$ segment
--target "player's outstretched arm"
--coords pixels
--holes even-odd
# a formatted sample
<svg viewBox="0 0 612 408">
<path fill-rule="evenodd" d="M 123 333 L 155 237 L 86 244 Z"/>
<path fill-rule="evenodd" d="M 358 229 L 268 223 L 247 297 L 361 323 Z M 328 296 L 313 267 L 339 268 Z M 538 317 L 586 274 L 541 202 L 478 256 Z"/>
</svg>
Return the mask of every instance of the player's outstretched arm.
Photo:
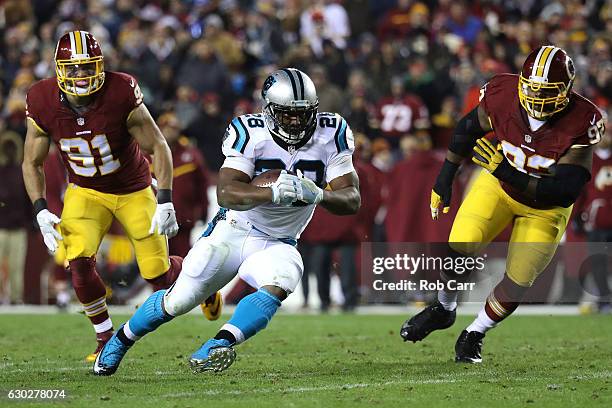
<svg viewBox="0 0 612 408">
<path fill-rule="evenodd" d="M 55 226 L 61 220 L 47 209 L 47 203 L 45 197 L 45 178 L 43 166 L 45 160 L 48 154 L 50 141 L 47 135 L 38 128 L 32 119 L 27 119 L 27 129 L 22 167 L 23 177 L 27 192 L 33 204 L 38 225 L 43 236 L 44 242 L 48 249 L 53 253 L 58 249 L 58 240 L 62 239 L 61 235 L 56 231 Z"/>
<path fill-rule="evenodd" d="M 155 175 L 157 182 L 158 190 L 167 189 L 172 189 L 172 173 L 173 167 L 171 151 L 164 137 L 145 105 L 141 104 L 133 110 L 128 118 L 127 124 L 129 133 L 134 137 L 143 151 L 149 154 L 153 155 L 153 166 Z"/>
<path fill-rule="evenodd" d="M 329 185 L 332 190 L 323 190 L 323 197 L 320 204 L 333 214 L 340 215 L 349 215 L 357 213 L 361 205 L 361 198 L 359 188 L 359 180 L 357 175 L 354 171 L 347 174 L 337 177 L 330 181 Z"/>
<path fill-rule="evenodd" d="M 226 208 L 241 211 L 247 210 L 255 207 L 259 205 L 272 202 L 273 196 L 272 189 L 258 187 L 250 184 L 251 178 L 244 172 L 232 168 L 224 167 L 219 170 L 217 189 L 217 199 L 220 206 Z"/>
<path fill-rule="evenodd" d="M 130 113 L 127 122 L 128 132 L 135 138 L 139 145 L 145 152 L 153 155 L 153 165 L 156 178 L 158 191 L 157 198 L 158 203 L 151 224 L 150 233 L 154 233 L 163 234 L 172 237 L 176 235 L 179 229 L 172 201 L 172 189 L 173 167 L 172 157 L 170 149 L 160 130 L 144 104 L 141 104 Z"/>
<path fill-rule="evenodd" d="M 446 159 L 441 169 L 431 193 L 431 199 L 430 203 L 431 215 L 434 220 L 438 218 L 440 206 L 443 208 L 443 213 L 449 213 L 450 207 L 453 180 L 460 165 L 465 159 L 471 155 L 472 149 L 476 143 L 476 140 L 492 130 L 488 117 L 483 107 L 479 105 L 477 107 L 460 119 L 456 127 L 447 152 Z"/>
<path fill-rule="evenodd" d="M 27 123 L 27 130 L 24 148 L 24 156 L 22 166 L 22 170 L 26 189 L 30 199 L 33 203 L 40 199 L 45 199 L 45 178 L 43 166 L 45 160 L 48 154 L 50 143 L 49 137 L 35 126 L 32 120 L 28 118 Z"/>
</svg>

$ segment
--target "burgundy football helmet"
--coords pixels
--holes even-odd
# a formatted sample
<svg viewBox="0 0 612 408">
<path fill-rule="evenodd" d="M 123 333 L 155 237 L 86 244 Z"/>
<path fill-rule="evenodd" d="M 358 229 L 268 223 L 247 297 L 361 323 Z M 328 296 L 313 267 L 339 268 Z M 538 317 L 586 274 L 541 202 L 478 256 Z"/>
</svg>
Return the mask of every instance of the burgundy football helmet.
<svg viewBox="0 0 612 408">
<path fill-rule="evenodd" d="M 101 89 L 105 77 L 102 51 L 97 40 L 89 32 L 83 31 L 72 31 L 63 35 L 58 42 L 55 54 L 56 72 L 57 80 L 59 88 L 65 93 L 77 96 L 83 96 L 92 94 Z"/>
<path fill-rule="evenodd" d="M 518 89 L 520 103 L 530 116 L 539 120 L 544 120 L 565 108 L 569 102 L 569 97 L 575 76 L 575 70 L 572 60 L 562 48 L 549 45 L 537 48 L 527 57 L 520 74 Z"/>
</svg>

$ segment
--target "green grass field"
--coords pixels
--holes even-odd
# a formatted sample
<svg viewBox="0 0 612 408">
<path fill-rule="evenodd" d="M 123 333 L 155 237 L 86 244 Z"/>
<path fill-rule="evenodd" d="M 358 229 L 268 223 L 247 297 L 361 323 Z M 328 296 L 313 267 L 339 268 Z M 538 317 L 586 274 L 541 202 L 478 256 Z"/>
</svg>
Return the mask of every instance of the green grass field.
<svg viewBox="0 0 612 408">
<path fill-rule="evenodd" d="M 187 357 L 220 326 L 192 314 L 177 319 L 141 341 L 132 349 L 115 376 L 101 378 L 90 375 L 90 366 L 81 360 L 92 347 L 92 334 L 88 322 L 81 315 L 0 315 L 0 407 L 11 407 L 63 405 L 78 407 L 251 407 L 336 406 L 489 407 L 612 407 L 612 322 L 609 316 L 571 317 L 514 316 L 486 337 L 483 364 L 478 366 L 459 365 L 452 362 L 455 338 L 469 320 L 463 317 L 449 330 L 432 334 L 425 342 L 405 345 L 397 334 L 404 316 L 327 315 L 323 316 L 278 315 L 266 330 L 237 348 L 238 359 L 230 369 L 220 374 L 192 374 L 186 362 Z M 16 389 L 66 389 L 66 400 L 17 402 L 7 400 L 7 390 Z M 125 320 L 125 316 L 113 316 L 116 324 Z"/>
</svg>

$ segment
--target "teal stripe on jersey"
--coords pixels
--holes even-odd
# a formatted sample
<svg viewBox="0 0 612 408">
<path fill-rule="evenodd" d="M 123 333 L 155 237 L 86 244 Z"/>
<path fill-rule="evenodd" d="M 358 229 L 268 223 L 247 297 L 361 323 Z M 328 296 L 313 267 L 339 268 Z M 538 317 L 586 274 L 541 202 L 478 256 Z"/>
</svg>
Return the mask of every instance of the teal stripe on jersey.
<svg viewBox="0 0 612 408">
<path fill-rule="evenodd" d="M 341 119 L 340 125 L 337 130 L 335 134 L 335 142 L 338 153 L 349 149 L 346 136 L 347 122 L 343 119 Z"/>
<path fill-rule="evenodd" d="M 247 144 L 250 138 L 248 131 L 246 127 L 240 119 L 241 118 L 234 118 L 231 123 L 236 131 L 237 129 L 237 137 L 232 147 L 233 148 L 241 153 L 244 153 Z"/>
</svg>

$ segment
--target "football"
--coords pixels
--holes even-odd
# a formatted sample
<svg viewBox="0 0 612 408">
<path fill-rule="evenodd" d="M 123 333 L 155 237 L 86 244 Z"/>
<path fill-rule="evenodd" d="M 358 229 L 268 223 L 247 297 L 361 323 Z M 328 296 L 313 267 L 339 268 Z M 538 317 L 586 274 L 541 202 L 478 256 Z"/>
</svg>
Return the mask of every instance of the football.
<svg viewBox="0 0 612 408">
<path fill-rule="evenodd" d="M 278 169 L 272 169 L 264 172 L 256 176 L 251 180 L 251 184 L 260 187 L 270 187 L 277 180 L 280 175 L 282 170 Z M 291 205 L 294 207 L 299 207 L 309 205 L 302 201 L 297 200 Z M 290 174 L 296 175 L 296 173 L 290 170 L 285 170 Z"/>
<path fill-rule="evenodd" d="M 251 184 L 260 187 L 270 187 L 277 180 L 280 175 L 282 170 L 278 169 L 273 169 L 264 172 L 256 176 L 251 180 Z M 291 174 L 296 174 L 291 171 L 286 171 Z"/>
</svg>

